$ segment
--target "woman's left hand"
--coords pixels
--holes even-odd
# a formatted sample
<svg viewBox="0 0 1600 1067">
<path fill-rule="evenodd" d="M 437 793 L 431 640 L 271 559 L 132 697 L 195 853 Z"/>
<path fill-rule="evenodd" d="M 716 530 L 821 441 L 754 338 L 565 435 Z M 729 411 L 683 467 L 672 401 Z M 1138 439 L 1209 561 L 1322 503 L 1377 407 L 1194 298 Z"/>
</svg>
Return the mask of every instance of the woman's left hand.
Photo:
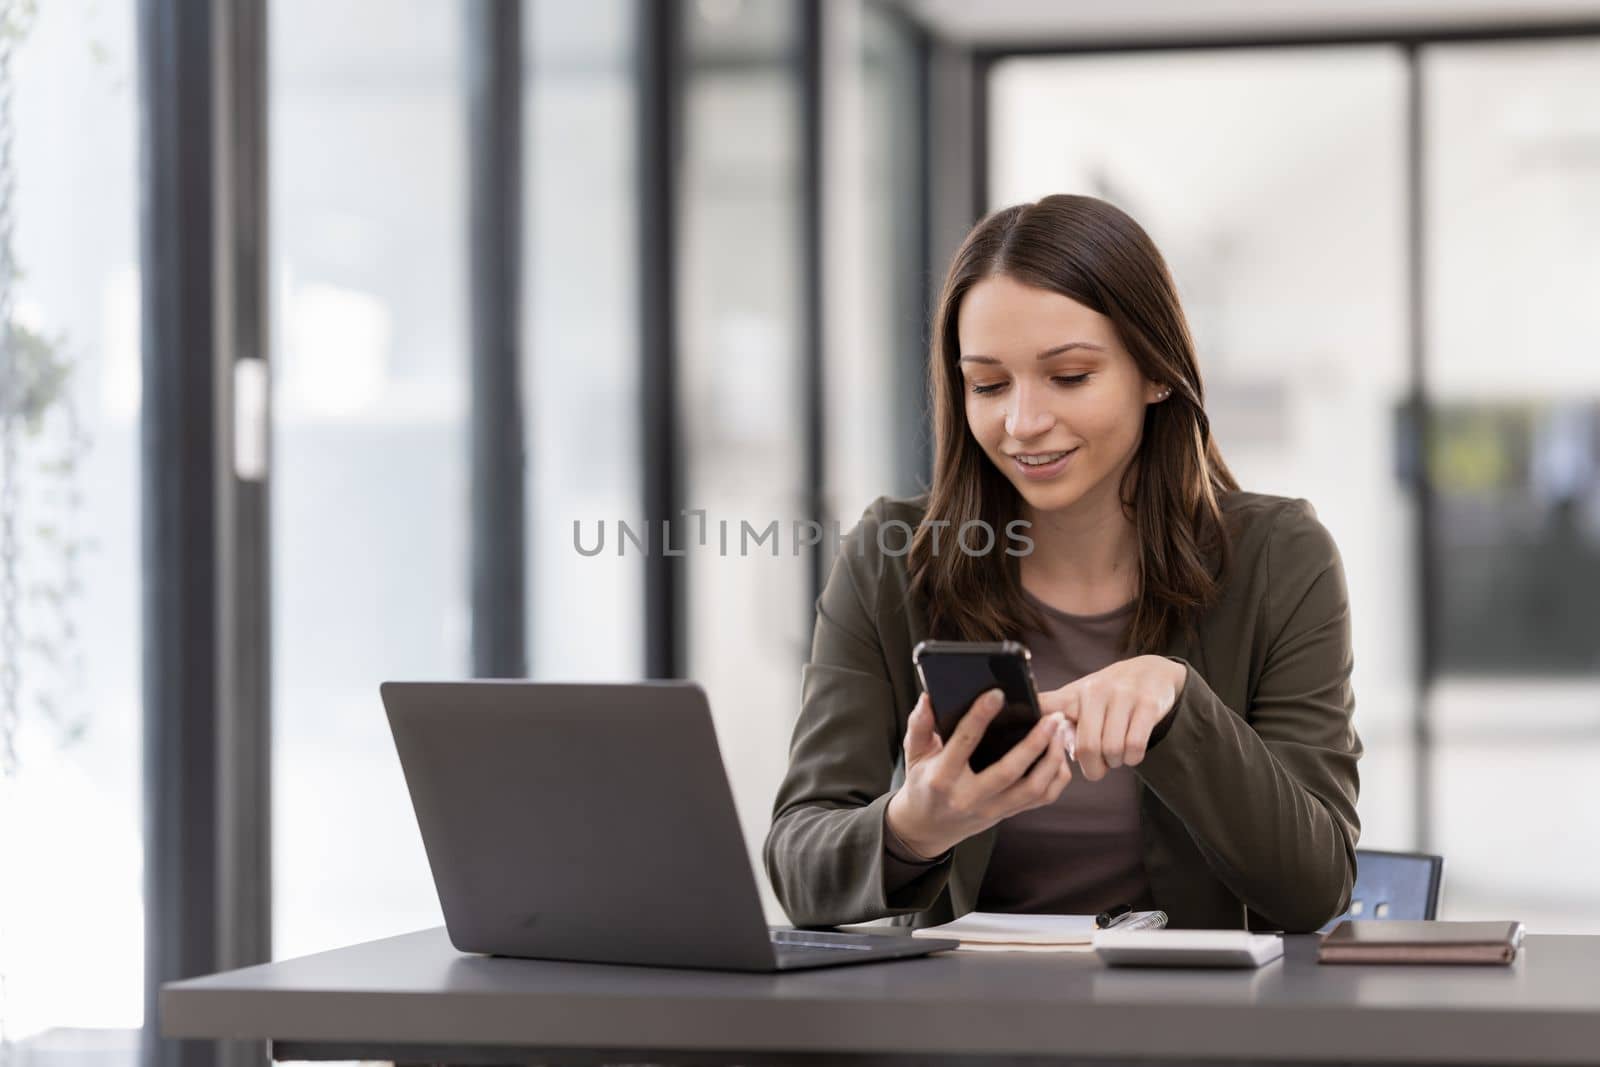
<svg viewBox="0 0 1600 1067">
<path fill-rule="evenodd" d="M 1183 664 L 1155 655 L 1143 655 L 1112 664 L 1062 687 L 1039 693 L 1041 714 L 1062 713 L 1075 730 L 1075 757 L 1086 779 L 1096 782 L 1111 768 L 1138 765 L 1144 758 L 1152 731 L 1170 713 L 1186 681 L 1187 668 Z"/>
</svg>

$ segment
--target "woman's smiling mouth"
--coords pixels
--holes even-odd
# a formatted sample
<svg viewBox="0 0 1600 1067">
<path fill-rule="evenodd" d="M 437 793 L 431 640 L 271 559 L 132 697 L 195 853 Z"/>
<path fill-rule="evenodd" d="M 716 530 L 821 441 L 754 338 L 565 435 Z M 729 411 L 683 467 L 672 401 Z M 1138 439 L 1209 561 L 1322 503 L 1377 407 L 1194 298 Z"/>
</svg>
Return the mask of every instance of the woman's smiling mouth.
<svg viewBox="0 0 1600 1067">
<path fill-rule="evenodd" d="M 1015 467 L 1026 477 L 1033 479 L 1053 478 L 1068 466 L 1071 456 L 1078 450 L 1074 448 L 1069 450 L 1049 452 L 1014 454 L 1010 456 Z"/>
</svg>

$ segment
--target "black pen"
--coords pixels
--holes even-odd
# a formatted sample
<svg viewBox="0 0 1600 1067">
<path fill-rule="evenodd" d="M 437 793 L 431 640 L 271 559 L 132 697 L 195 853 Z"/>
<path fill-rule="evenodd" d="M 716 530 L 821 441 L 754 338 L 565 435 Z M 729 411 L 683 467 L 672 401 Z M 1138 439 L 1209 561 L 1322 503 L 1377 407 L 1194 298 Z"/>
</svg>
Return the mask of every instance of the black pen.
<svg viewBox="0 0 1600 1067">
<path fill-rule="evenodd" d="M 1115 920 L 1132 912 L 1132 906 L 1128 904 L 1121 904 L 1099 914 L 1096 918 L 1096 927 L 1103 929 L 1109 927 Z"/>
</svg>

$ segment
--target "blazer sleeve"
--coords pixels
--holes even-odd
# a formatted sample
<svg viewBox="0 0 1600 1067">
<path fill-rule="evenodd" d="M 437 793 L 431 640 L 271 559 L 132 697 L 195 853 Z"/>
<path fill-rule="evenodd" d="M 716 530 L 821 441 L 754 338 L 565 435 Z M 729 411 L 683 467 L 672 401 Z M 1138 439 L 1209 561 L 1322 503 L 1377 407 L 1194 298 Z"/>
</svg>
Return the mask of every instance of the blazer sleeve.
<svg viewBox="0 0 1600 1067">
<path fill-rule="evenodd" d="M 902 745 L 902 723 L 911 709 L 898 710 L 876 622 L 876 582 L 872 579 L 877 543 L 877 521 L 871 511 L 843 541 L 817 605 L 811 659 L 802 669 L 802 704 L 791 742 L 789 766 L 775 800 L 773 822 L 762 849 L 765 866 L 777 898 L 795 926 L 839 925 L 924 910 L 935 901 L 948 880 L 953 855 L 949 852 L 918 874 L 905 865 L 886 863 L 885 814 Z"/>
<path fill-rule="evenodd" d="M 1215 875 L 1254 912 L 1288 932 L 1313 931 L 1347 908 L 1354 881 L 1360 741 L 1353 727 L 1352 658 L 1349 606 L 1342 564 L 1334 542 L 1306 501 L 1295 501 L 1277 516 L 1265 551 L 1265 606 L 1260 616 L 1268 636 L 1263 664 L 1248 707 L 1240 715 L 1223 703 L 1192 665 L 1162 735 L 1136 770 L 1163 803 L 1183 820 Z"/>
</svg>

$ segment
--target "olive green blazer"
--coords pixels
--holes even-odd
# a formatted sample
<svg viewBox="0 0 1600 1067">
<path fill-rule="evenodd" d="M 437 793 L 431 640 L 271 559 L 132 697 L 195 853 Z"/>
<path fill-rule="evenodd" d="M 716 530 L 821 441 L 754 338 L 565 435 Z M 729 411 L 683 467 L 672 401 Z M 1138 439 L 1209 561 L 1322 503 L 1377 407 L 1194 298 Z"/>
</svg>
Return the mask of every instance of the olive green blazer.
<svg viewBox="0 0 1600 1067">
<path fill-rule="evenodd" d="M 1137 772 L 1145 867 L 1156 904 L 1177 927 L 1313 930 L 1347 908 L 1355 874 L 1359 740 L 1352 723 L 1350 618 L 1343 569 L 1336 547 L 1307 501 L 1240 492 L 1225 494 L 1220 504 L 1232 535 L 1233 555 L 1219 599 L 1189 632 L 1160 651 L 1188 667 L 1185 685 Z M 911 650 L 926 635 L 926 607 L 909 597 L 904 529 L 882 526 L 896 519 L 916 528 L 927 498 L 875 500 L 844 541 L 819 599 L 810 662 L 803 667 L 801 707 L 763 854 L 778 900 L 797 926 L 837 925 L 893 916 L 894 923 L 922 926 L 944 923 L 974 909 L 998 828 L 964 839 L 943 861 L 891 896 L 884 891 L 884 816 L 890 796 L 903 782 L 902 739 L 919 690 Z"/>
</svg>

